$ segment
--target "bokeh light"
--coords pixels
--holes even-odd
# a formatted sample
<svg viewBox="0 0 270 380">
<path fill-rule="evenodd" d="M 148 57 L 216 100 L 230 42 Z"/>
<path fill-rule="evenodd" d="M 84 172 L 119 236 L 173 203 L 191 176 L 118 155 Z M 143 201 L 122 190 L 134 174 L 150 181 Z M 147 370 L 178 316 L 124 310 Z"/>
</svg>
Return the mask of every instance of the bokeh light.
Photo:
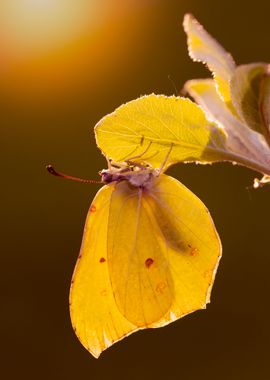
<svg viewBox="0 0 270 380">
<path fill-rule="evenodd" d="M 142 38 L 146 26 L 148 14 L 152 0 L 140 1 L 80 0 L 2 0 L 0 6 L 1 84 L 6 97 L 19 98 L 23 102 L 31 99 L 31 103 L 38 99 L 56 98 L 70 94 L 83 84 L 87 83 L 93 88 L 97 79 L 107 82 L 107 76 L 128 65 L 130 57 L 126 53 L 130 47 L 133 51 L 143 49 L 144 43 Z M 136 26 L 136 38 L 131 47 L 130 40 L 134 40 L 135 30 L 132 26 L 140 14 L 139 22 Z"/>
<path fill-rule="evenodd" d="M 50 51 L 78 37 L 87 27 L 93 30 L 99 23 L 105 15 L 105 9 L 102 5 L 102 1 L 93 0 L 89 1 L 81 0 L 4 0 L 2 7 L 2 26 L 3 38 L 9 48 L 8 54 L 24 57 L 28 54 L 35 54 Z"/>
</svg>

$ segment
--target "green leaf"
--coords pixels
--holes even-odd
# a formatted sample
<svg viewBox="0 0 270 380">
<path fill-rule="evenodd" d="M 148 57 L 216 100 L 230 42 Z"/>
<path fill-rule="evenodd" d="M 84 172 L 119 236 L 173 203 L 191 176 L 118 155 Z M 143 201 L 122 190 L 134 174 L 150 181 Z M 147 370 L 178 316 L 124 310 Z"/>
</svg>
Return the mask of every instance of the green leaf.
<svg viewBox="0 0 270 380">
<path fill-rule="evenodd" d="M 260 95 L 262 80 L 266 72 L 267 65 L 263 63 L 251 63 L 253 64 L 242 65 L 238 66 L 235 71 L 232 77 L 231 82 L 231 93 L 232 101 L 237 113 L 245 124 L 252 129 L 260 133 L 264 133 L 263 132 L 262 120 L 259 107 Z"/>
<path fill-rule="evenodd" d="M 222 159 L 224 141 L 226 137 L 223 131 L 215 125 L 207 120 L 202 109 L 190 100 L 185 98 L 175 97 L 168 97 L 161 95 L 155 95 L 151 95 L 142 97 L 127 103 L 118 108 L 115 112 L 104 117 L 95 127 L 96 138 L 97 144 L 104 154 L 115 161 L 120 162 L 131 158 L 135 156 L 137 161 L 144 160 L 156 167 L 160 167 L 164 161 L 170 150 L 172 148 L 166 163 L 166 167 L 174 163 L 182 161 L 191 161 L 210 162 Z"/>
</svg>

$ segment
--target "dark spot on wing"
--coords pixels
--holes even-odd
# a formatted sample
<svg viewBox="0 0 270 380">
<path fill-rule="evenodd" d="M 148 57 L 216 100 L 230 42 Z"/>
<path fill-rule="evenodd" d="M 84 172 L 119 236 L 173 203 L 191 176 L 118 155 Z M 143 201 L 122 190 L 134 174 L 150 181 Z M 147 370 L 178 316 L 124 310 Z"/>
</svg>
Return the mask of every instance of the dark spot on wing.
<svg viewBox="0 0 270 380">
<path fill-rule="evenodd" d="M 142 135 L 140 143 L 140 145 L 143 145 L 144 140 L 144 136 Z"/>
<path fill-rule="evenodd" d="M 101 263 L 103 263 L 107 260 L 103 257 L 101 257 L 99 261 Z"/>
<path fill-rule="evenodd" d="M 145 265 L 148 269 L 153 263 L 155 261 L 151 258 L 147 258 L 145 261 Z"/>
<path fill-rule="evenodd" d="M 96 210 L 96 206 L 92 204 L 90 207 L 90 212 L 95 212 Z"/>
</svg>

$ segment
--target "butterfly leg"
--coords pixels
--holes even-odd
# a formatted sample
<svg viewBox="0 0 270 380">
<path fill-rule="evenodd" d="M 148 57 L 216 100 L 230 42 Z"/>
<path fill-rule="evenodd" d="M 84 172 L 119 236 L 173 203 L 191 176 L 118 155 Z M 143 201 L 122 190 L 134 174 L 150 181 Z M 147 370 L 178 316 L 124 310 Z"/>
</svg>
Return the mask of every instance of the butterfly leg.
<svg viewBox="0 0 270 380">
<path fill-rule="evenodd" d="M 148 151 L 152 143 L 152 141 L 150 141 L 145 150 L 141 153 L 132 157 L 129 157 L 128 160 L 125 161 L 128 163 L 133 160 L 141 157 Z"/>
<path fill-rule="evenodd" d="M 164 159 L 164 160 L 161 165 L 159 169 L 159 173 L 163 173 L 162 172 L 165 166 L 171 152 L 173 148 L 174 144 L 172 143 L 169 150 Z"/>
</svg>

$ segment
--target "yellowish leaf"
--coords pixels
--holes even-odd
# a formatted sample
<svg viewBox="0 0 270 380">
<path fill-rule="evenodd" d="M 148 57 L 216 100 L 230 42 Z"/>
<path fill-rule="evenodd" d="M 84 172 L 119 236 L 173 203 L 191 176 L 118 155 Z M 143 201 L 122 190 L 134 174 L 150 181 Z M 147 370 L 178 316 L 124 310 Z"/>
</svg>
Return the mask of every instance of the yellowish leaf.
<svg viewBox="0 0 270 380">
<path fill-rule="evenodd" d="M 268 142 L 270 142 L 270 64 L 267 68 L 267 73 L 264 75 L 262 80 L 261 87 L 259 103 L 260 114 L 261 116 L 264 130 L 265 138 L 266 136 Z"/>
<path fill-rule="evenodd" d="M 227 159 L 230 161 L 236 162 L 257 170 L 264 173 L 269 171 L 269 163 L 270 151 L 268 146 L 265 141 L 264 136 L 249 128 L 237 118 L 232 113 L 222 100 L 217 92 L 214 80 L 210 79 L 200 79 L 198 80 L 191 80 L 186 82 L 184 89 L 188 94 L 192 96 L 197 103 L 202 106 L 209 120 L 215 121 L 226 133 L 227 137 L 224 141 L 224 149 L 227 153 Z"/>
<path fill-rule="evenodd" d="M 218 158 L 218 154 L 215 149 L 222 146 L 225 137 L 223 132 L 218 127 L 207 120 L 202 109 L 190 100 L 185 98 L 173 97 L 175 96 L 168 97 L 161 95 L 149 95 L 137 99 L 127 103 L 118 108 L 115 112 L 106 116 L 96 125 L 95 129 L 97 144 L 104 154 L 110 158 L 119 162 L 136 157 L 137 161 L 144 160 L 156 167 L 160 167 L 166 159 L 166 167 L 174 163 L 182 161 L 193 161 L 210 162 Z"/>
<path fill-rule="evenodd" d="M 267 71 L 267 65 L 262 63 L 251 63 L 253 64 L 241 65 L 236 68 L 231 80 L 231 93 L 232 101 L 236 111 L 246 125 L 250 128 L 260 133 L 263 133 L 263 125 L 259 105 L 261 95 L 260 95 L 262 83 L 263 80 Z"/>
<path fill-rule="evenodd" d="M 229 82 L 235 68 L 235 64 L 233 58 L 203 27 L 191 14 L 185 14 L 183 25 L 188 38 L 188 48 L 190 57 L 195 61 L 199 61 L 205 63 L 214 75 L 218 90 L 224 101 L 230 105 L 231 99 Z"/>
</svg>

